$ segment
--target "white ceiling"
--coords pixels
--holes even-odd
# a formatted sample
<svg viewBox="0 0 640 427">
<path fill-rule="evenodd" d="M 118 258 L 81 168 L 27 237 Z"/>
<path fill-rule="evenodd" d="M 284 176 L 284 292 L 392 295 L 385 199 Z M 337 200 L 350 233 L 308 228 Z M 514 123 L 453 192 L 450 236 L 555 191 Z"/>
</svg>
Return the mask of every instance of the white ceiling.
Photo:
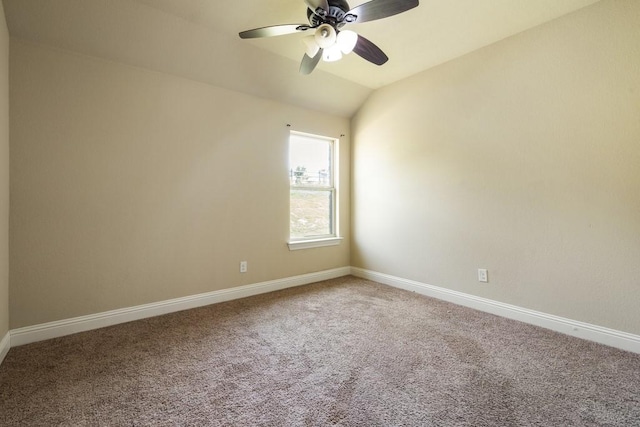
<svg viewBox="0 0 640 427">
<path fill-rule="evenodd" d="M 594 3 L 599 0 L 422 0 L 417 8 L 386 19 L 346 27 L 361 34 L 380 46 L 390 56 L 390 61 L 381 68 L 368 63 L 355 55 L 339 63 L 322 63 L 319 67 L 328 72 L 371 88 L 378 88 L 470 52 Z M 278 24 L 307 23 L 304 0 L 284 0 L 272 1 L 238 0 L 226 2 L 205 0 L 134 0 L 208 27 L 225 34 L 236 34 L 243 30 Z M 305 34 L 284 36 L 248 41 L 254 45 L 297 61 L 301 60 L 304 52 L 300 40 Z M 352 8 L 368 1 L 354 0 L 349 2 Z"/>
<path fill-rule="evenodd" d="M 43 0 L 3 0 L 10 33 L 13 37 L 168 73 L 260 96 L 346 116 L 352 115 L 373 90 L 450 60 L 599 1 L 595 0 L 421 0 L 418 8 L 382 20 L 347 26 L 378 45 L 391 59 L 379 68 L 352 53 L 337 63 L 321 63 L 311 76 L 300 76 L 297 71 L 304 51 L 299 34 L 252 40 L 240 40 L 237 32 L 268 25 L 306 23 L 306 7 L 303 0 Z M 354 7 L 367 1 L 352 0 L 349 6 Z"/>
</svg>

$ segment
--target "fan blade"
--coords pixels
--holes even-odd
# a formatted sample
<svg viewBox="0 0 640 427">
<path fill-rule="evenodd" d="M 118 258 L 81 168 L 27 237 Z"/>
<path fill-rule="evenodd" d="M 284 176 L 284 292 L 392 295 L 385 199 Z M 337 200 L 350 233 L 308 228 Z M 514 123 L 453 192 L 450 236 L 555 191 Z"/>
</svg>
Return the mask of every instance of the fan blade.
<svg viewBox="0 0 640 427">
<path fill-rule="evenodd" d="M 380 66 L 387 62 L 388 58 L 386 54 L 376 45 L 367 39 L 360 35 L 359 34 L 358 40 L 353 50 L 355 53 L 368 61 Z"/>
<path fill-rule="evenodd" d="M 348 12 L 348 15 L 353 15 L 357 18 L 348 22 L 359 23 L 381 19 L 401 13 L 416 7 L 419 5 L 419 0 L 372 0 L 361 5 L 357 6 Z"/>
<path fill-rule="evenodd" d="M 328 15 L 329 9 L 329 4 L 327 0 L 305 0 L 305 2 L 310 10 L 313 12 L 322 16 L 326 16 L 327 13 Z M 326 13 L 323 14 L 321 13 L 317 13 L 319 8 Z"/>
<path fill-rule="evenodd" d="M 305 54 L 301 63 L 300 68 L 300 73 L 306 75 L 310 74 L 315 68 L 319 62 L 322 57 L 323 51 L 321 47 L 317 54 L 312 58 Z"/>
<path fill-rule="evenodd" d="M 240 38 L 244 39 L 277 36 L 290 34 L 295 33 L 301 31 L 305 31 L 312 27 L 308 25 L 302 24 L 286 24 L 284 25 L 280 25 L 258 28 L 241 32 L 239 34 Z"/>
</svg>

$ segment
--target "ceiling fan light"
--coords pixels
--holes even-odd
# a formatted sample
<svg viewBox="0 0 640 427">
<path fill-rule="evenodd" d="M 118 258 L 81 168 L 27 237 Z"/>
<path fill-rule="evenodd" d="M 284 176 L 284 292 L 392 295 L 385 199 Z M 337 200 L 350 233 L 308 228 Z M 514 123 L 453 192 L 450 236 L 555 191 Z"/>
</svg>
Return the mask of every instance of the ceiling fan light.
<svg viewBox="0 0 640 427">
<path fill-rule="evenodd" d="M 326 62 L 334 62 L 340 60 L 342 57 L 342 53 L 339 46 L 335 43 L 334 45 L 326 49 L 324 49 L 323 54 L 323 60 Z"/>
<path fill-rule="evenodd" d="M 358 34 L 352 31 L 346 30 L 338 33 L 336 42 L 343 54 L 348 54 L 352 52 L 356 45 L 358 40 Z"/>
<path fill-rule="evenodd" d="M 331 25 L 327 24 L 321 24 L 317 29 L 314 36 L 316 42 L 319 47 L 325 49 L 330 47 L 334 45 L 337 39 L 337 35 L 335 29 Z"/>
<path fill-rule="evenodd" d="M 311 36 L 306 36 L 301 39 L 306 49 L 306 54 L 311 58 L 315 57 L 318 52 L 320 48 L 320 47 L 317 43 L 315 38 L 312 34 Z"/>
</svg>

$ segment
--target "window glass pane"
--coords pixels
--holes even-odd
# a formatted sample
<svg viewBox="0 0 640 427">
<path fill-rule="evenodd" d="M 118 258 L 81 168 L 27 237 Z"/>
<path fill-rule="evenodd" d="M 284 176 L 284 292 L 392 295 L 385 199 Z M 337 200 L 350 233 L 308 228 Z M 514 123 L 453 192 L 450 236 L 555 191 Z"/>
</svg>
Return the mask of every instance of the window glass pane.
<svg viewBox="0 0 640 427">
<path fill-rule="evenodd" d="M 315 190 L 311 191 L 297 190 L 292 188 L 290 192 L 290 231 L 292 239 L 317 236 L 324 236 L 332 234 L 332 228 L 333 192 L 329 190 Z"/>
<path fill-rule="evenodd" d="M 319 186 L 332 187 L 331 169 L 331 142 L 326 140 L 322 140 L 300 136 L 292 136 L 290 147 L 290 180 L 292 186 L 303 186 L 310 187 Z"/>
</svg>

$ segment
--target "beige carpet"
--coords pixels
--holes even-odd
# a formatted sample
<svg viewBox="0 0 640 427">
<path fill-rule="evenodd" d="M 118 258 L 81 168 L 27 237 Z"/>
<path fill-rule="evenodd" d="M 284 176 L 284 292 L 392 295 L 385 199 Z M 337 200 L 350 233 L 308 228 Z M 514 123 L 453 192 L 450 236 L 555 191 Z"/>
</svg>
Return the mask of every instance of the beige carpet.
<svg viewBox="0 0 640 427">
<path fill-rule="evenodd" d="M 5 426 L 523 426 L 640 426 L 640 356 L 351 277 L 345 278 L 98 330 L 11 349 L 0 370 L 0 425 Z"/>
</svg>

